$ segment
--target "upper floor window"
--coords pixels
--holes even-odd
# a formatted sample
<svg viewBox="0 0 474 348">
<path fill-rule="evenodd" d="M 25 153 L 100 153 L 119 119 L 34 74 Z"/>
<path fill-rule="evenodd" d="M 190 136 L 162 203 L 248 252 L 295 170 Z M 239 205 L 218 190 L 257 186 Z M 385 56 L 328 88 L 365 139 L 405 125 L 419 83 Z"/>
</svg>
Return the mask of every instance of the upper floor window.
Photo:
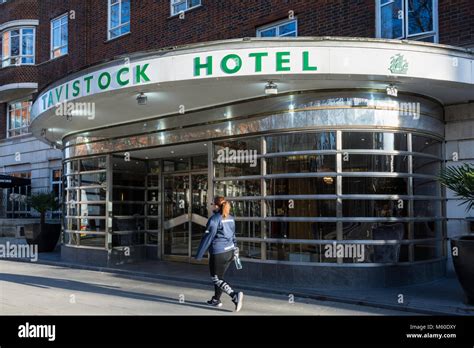
<svg viewBox="0 0 474 348">
<path fill-rule="evenodd" d="M 7 117 L 8 121 L 7 130 L 7 136 L 11 137 L 29 133 L 30 117 L 31 105 L 32 105 L 31 101 L 19 101 L 8 104 Z"/>
<path fill-rule="evenodd" d="M 287 20 L 271 24 L 257 29 L 257 37 L 294 37 L 298 36 L 298 30 L 297 19 L 293 19 L 291 20 Z"/>
<path fill-rule="evenodd" d="M 201 0 L 171 0 L 171 16 L 176 15 L 180 13 L 201 5 Z"/>
<path fill-rule="evenodd" d="M 51 58 L 55 58 L 59 57 L 68 53 L 68 15 L 66 14 L 62 16 L 51 21 Z"/>
<path fill-rule="evenodd" d="M 13 65 L 35 64 L 35 28 L 27 28 L 17 28 L 5 31 L 1 34 L 0 40 L 0 44 L 2 48 L 2 53 L 1 57 L 2 63 L 2 67 L 5 67 Z"/>
<path fill-rule="evenodd" d="M 130 0 L 108 0 L 109 7 L 108 12 L 108 39 L 112 39 L 128 33 L 130 32 Z"/>
<path fill-rule="evenodd" d="M 423 41 L 428 42 L 438 42 L 438 15 L 437 11 L 438 5 L 438 0 L 377 0 L 377 37 L 391 39 L 406 39 Z"/>
</svg>

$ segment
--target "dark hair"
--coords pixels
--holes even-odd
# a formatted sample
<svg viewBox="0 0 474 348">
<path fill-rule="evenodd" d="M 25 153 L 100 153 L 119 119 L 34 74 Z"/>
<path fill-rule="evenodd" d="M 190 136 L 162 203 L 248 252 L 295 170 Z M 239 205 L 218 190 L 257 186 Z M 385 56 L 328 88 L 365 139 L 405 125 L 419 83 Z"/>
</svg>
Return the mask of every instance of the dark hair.
<svg viewBox="0 0 474 348">
<path fill-rule="evenodd" d="M 230 213 L 231 207 L 230 202 L 226 201 L 225 198 L 221 196 L 217 196 L 214 200 L 215 205 L 217 205 L 219 209 L 220 214 L 224 217 L 222 218 L 227 218 Z"/>
</svg>

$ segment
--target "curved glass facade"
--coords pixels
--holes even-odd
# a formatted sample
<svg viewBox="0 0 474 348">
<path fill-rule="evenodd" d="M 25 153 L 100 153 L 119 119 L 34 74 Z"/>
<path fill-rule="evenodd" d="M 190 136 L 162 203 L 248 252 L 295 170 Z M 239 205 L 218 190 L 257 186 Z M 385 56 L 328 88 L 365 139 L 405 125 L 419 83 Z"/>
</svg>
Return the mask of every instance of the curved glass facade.
<svg viewBox="0 0 474 348">
<path fill-rule="evenodd" d="M 325 263 L 335 262 L 354 263 L 354 258 L 328 256 L 326 252 L 333 243 L 351 246 L 360 245 L 364 247 L 364 263 L 409 262 L 442 258 L 444 247 L 442 197 L 436 175 L 442 164 L 441 142 L 437 139 L 405 132 L 391 132 L 345 131 L 336 130 L 320 132 L 303 132 L 264 136 L 248 139 L 229 140 L 214 143 L 214 168 L 215 194 L 226 196 L 234 202 L 234 212 L 238 222 L 238 234 L 241 251 L 246 257 L 265 260 Z M 253 151 L 258 159 L 256 166 L 231 163 L 220 163 L 219 156 L 225 148 L 230 154 L 239 151 Z M 392 258 L 388 257 L 386 251 L 395 251 Z"/>
<path fill-rule="evenodd" d="M 258 100 L 236 105 L 231 118 L 217 111 L 196 112 L 178 120 L 178 116 L 151 120 L 146 125 L 153 130 L 144 132 L 143 122 L 119 127 L 67 137 L 65 142 L 66 210 L 64 225 L 64 243 L 69 246 L 110 250 L 127 246 L 156 248 L 164 254 L 190 255 L 199 240 L 207 204 L 214 195 L 221 195 L 233 202 L 233 212 L 237 222 L 238 243 L 243 257 L 256 262 L 319 265 L 348 265 L 361 266 L 399 264 L 438 260 L 445 257 L 445 232 L 443 193 L 435 178 L 442 166 L 442 143 L 443 137 L 442 108 L 434 102 L 415 96 L 401 96 L 397 99 L 378 92 L 330 92 L 324 93 L 302 93 Z M 193 158 L 148 157 L 153 148 L 205 141 L 207 155 Z M 134 157 L 134 152 L 147 149 L 147 159 Z M 131 155 L 132 160 L 123 162 L 124 151 Z M 248 109 L 259 111 L 249 116 Z"/>
</svg>

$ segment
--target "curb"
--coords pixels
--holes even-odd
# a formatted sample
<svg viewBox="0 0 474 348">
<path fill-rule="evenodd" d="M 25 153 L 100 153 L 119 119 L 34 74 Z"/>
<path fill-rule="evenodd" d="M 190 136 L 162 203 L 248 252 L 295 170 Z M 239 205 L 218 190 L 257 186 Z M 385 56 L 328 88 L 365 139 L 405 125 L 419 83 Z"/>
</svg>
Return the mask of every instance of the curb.
<svg viewBox="0 0 474 348">
<path fill-rule="evenodd" d="M 320 301 L 342 303 L 382 309 L 392 310 L 423 315 L 438 316 L 460 316 L 473 314 L 471 312 L 461 308 L 454 308 L 456 312 L 452 311 L 433 310 L 420 307 L 407 305 L 401 306 L 373 301 L 354 298 L 334 296 L 321 293 L 311 293 L 298 291 L 298 290 L 290 292 L 284 289 L 272 287 L 272 289 L 235 282 L 238 287 L 244 290 L 274 294 L 275 295 L 283 295 L 287 296 L 291 293 L 295 297 L 311 299 Z M 106 267 L 93 266 L 81 264 L 76 264 L 58 261 L 43 260 L 39 260 L 35 262 L 25 259 L 10 259 L 9 261 L 40 264 L 52 266 L 57 266 L 75 269 L 99 272 L 118 274 L 122 275 L 129 279 L 164 280 L 204 285 L 209 285 L 208 281 L 201 280 L 193 278 L 188 278 L 142 272 L 139 272 Z"/>
</svg>

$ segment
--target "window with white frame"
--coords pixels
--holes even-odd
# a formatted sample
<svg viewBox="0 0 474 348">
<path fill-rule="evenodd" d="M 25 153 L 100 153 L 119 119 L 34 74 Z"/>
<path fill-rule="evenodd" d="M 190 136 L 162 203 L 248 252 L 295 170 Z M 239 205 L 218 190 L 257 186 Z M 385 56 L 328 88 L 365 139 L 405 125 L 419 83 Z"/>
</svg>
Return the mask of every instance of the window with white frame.
<svg viewBox="0 0 474 348">
<path fill-rule="evenodd" d="M 68 13 L 62 16 L 51 21 L 51 59 L 59 57 L 68 53 Z"/>
<path fill-rule="evenodd" d="M 193 8 L 197 7 L 201 5 L 201 0 L 171 0 L 171 15 L 176 15 L 182 12 L 184 12 Z"/>
<path fill-rule="evenodd" d="M 298 30 L 297 19 L 288 20 L 282 21 L 265 26 L 257 29 L 257 37 L 294 37 L 298 36 Z"/>
<path fill-rule="evenodd" d="M 126 34 L 130 32 L 130 0 L 108 0 L 109 7 L 108 10 L 108 39 L 112 39 Z"/>
<path fill-rule="evenodd" d="M 438 42 L 438 0 L 377 0 L 377 37 L 391 39 L 403 39 L 416 40 L 435 43 Z"/>
<path fill-rule="evenodd" d="M 54 194 L 58 202 L 62 202 L 63 192 L 62 170 L 60 169 L 54 169 L 53 171 L 52 169 L 51 180 L 51 191 L 55 193 Z M 51 212 L 51 218 L 53 219 L 57 219 L 61 217 L 61 209 L 58 210 L 53 212 Z"/>
<path fill-rule="evenodd" d="M 30 115 L 32 101 L 19 101 L 17 102 L 13 102 L 8 104 L 7 117 L 7 136 L 10 137 L 18 136 L 20 135 L 29 133 Z"/>
<path fill-rule="evenodd" d="M 0 37 L 1 55 L 2 67 L 7 67 L 13 65 L 20 65 L 35 64 L 35 28 L 17 28 L 8 30 L 1 33 Z"/>
</svg>

